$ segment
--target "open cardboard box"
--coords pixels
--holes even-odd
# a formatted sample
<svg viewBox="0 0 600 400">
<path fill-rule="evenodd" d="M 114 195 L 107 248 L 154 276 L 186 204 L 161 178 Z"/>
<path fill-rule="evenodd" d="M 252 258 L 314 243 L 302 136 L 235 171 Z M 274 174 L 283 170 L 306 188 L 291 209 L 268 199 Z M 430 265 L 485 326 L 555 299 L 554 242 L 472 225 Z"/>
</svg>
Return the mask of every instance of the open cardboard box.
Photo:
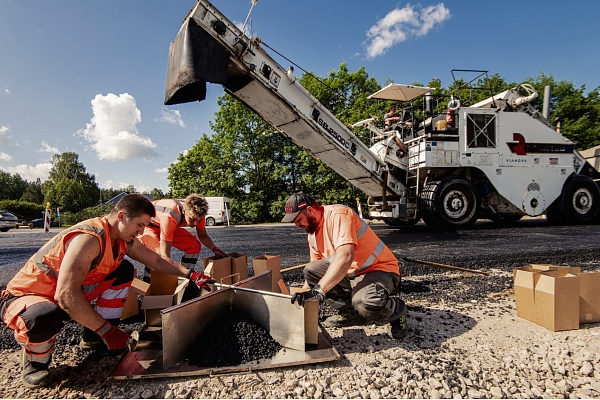
<svg viewBox="0 0 600 400">
<path fill-rule="evenodd" d="M 281 289 L 279 285 L 279 280 L 281 279 L 280 268 L 280 255 L 265 255 L 267 254 L 257 257 L 252 260 L 253 264 L 254 274 L 257 275 L 261 274 L 267 271 L 272 271 L 272 291 L 277 293 L 281 293 Z"/>
<path fill-rule="evenodd" d="M 145 318 L 145 322 L 148 327 L 161 327 L 162 323 L 160 311 L 164 309 L 181 303 L 185 290 L 189 283 L 189 279 L 182 279 L 156 271 L 151 271 L 151 283 L 144 282 L 136 278 L 133 281 L 122 312 L 121 320 L 125 319 L 137 314 L 138 310 L 137 294 L 143 295 L 141 308 L 144 310 Z"/>
<path fill-rule="evenodd" d="M 248 278 L 247 256 L 243 254 L 235 252 L 227 253 L 227 257 L 219 259 L 212 257 L 203 258 L 204 274 L 205 274 L 214 278 L 216 282 L 230 285 L 244 280 Z"/>
<path fill-rule="evenodd" d="M 579 323 L 600 322 L 600 273 L 581 273 L 579 267 L 558 266 L 545 264 L 533 264 L 529 266 L 513 270 L 515 296 L 518 316 L 536 323 L 553 331 L 579 329 Z"/>
</svg>

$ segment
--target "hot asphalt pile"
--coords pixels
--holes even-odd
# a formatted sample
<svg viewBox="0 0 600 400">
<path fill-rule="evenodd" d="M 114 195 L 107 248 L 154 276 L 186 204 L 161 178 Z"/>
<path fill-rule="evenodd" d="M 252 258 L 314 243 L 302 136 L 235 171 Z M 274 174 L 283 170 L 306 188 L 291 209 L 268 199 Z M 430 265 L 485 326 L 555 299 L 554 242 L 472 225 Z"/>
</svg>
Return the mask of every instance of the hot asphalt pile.
<svg viewBox="0 0 600 400">
<path fill-rule="evenodd" d="M 274 369 L 242 375 L 211 377 L 207 376 L 117 381 L 107 379 L 111 371 L 119 356 L 80 351 L 78 347 L 81 327 L 70 321 L 57 339 L 51 371 L 53 380 L 50 387 L 33 390 L 24 389 L 19 381 L 18 351 L 10 330 L 0 334 L 0 397 L 7 398 L 357 398 L 600 398 L 600 324 L 586 324 L 576 331 L 553 332 L 517 317 L 514 299 L 512 269 L 533 263 L 580 266 L 585 271 L 600 271 L 600 249 L 593 248 L 577 251 L 567 249 L 537 250 L 520 244 L 514 251 L 497 253 L 492 250 L 475 252 L 467 247 L 444 255 L 411 253 L 410 257 L 489 272 L 489 277 L 405 262 L 399 296 L 408 304 L 408 336 L 402 341 L 391 340 L 386 334 L 385 327 L 372 324 L 341 329 L 327 328 L 326 337 L 342 356 L 339 361 Z M 295 286 L 302 284 L 301 272 L 284 273 L 284 280 Z M 142 327 L 139 319 L 120 326 L 130 332 Z M 327 306 L 321 306 L 320 320 L 333 313 Z M 395 250 L 399 259 L 404 256 Z M 297 265 L 306 259 L 298 259 Z"/>
</svg>

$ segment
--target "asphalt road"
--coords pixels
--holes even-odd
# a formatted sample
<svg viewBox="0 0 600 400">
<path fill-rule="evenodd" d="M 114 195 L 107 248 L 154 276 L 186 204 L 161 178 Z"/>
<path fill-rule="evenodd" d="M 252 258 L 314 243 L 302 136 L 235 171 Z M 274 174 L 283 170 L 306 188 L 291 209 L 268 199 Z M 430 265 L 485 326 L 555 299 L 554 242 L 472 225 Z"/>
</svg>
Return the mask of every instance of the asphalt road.
<svg viewBox="0 0 600 400">
<path fill-rule="evenodd" d="M 374 230 L 398 258 L 406 257 L 469 268 L 483 270 L 494 268 L 507 269 L 532 263 L 549 263 L 594 266 L 600 262 L 599 225 L 575 226 L 551 226 L 542 218 L 523 219 L 513 228 L 502 228 L 489 221 L 479 221 L 473 229 L 453 232 L 433 232 L 422 223 L 410 228 L 393 228 L 381 223 L 370 224 Z M 215 244 L 227 252 L 235 251 L 247 255 L 250 267 L 252 258 L 265 254 L 281 256 L 281 269 L 308 262 L 308 247 L 305 232 L 289 224 L 275 224 L 273 225 L 227 226 L 208 227 L 208 231 Z M 41 229 L 21 229 L 0 233 L 0 286 L 4 286 L 24 264 L 46 241 L 59 232 L 61 228 L 54 228 L 47 234 Z M 440 272 L 436 267 L 429 267 L 407 262 L 402 274 L 406 276 L 426 274 L 431 271 Z M 201 258 L 212 256 L 212 251 L 202 248 Z M 173 248 L 172 257 L 177 261 L 182 254 Z"/>
</svg>

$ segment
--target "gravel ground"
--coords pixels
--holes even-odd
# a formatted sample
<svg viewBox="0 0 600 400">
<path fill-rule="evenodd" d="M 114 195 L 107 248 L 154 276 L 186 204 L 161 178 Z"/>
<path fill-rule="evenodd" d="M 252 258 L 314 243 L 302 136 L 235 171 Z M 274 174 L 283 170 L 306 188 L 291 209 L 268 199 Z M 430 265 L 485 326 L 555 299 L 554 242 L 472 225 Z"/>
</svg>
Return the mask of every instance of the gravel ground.
<svg viewBox="0 0 600 400">
<path fill-rule="evenodd" d="M 18 353 L 10 331 L 1 332 L 0 341 L 0 398 L 398 398 L 600 398 L 600 324 L 585 324 L 577 331 L 553 332 L 516 317 L 511 269 L 533 263 L 549 263 L 578 266 L 587 271 L 600 271 L 599 226 L 550 228 L 542 219 L 522 221 L 515 229 L 498 228 L 488 223 L 478 223 L 474 230 L 451 233 L 432 233 L 420 224 L 410 229 L 391 229 L 383 225 L 373 225 L 377 233 L 399 258 L 404 256 L 490 272 L 490 276 L 475 275 L 405 262 L 400 295 L 408 304 L 408 336 L 400 342 L 387 338 L 384 326 L 370 325 L 340 329 L 328 328 L 326 334 L 343 357 L 339 361 L 320 364 L 281 368 L 243 375 L 115 381 L 107 379 L 119 356 L 80 351 L 78 347 L 80 326 L 70 321 L 59 336 L 51 367 L 52 379 L 50 387 L 30 391 L 20 385 Z M 306 236 L 290 226 L 212 228 L 209 232 L 216 244 L 228 251 L 242 252 L 252 258 L 264 253 L 282 255 L 282 268 L 307 262 Z M 0 284 L 4 285 L 22 264 L 48 237 L 35 231 L 0 234 Z M 295 286 L 302 280 L 300 272 L 284 274 L 284 279 Z M 133 319 L 121 327 L 129 330 L 140 329 L 141 321 Z M 325 306 L 321 306 L 320 320 L 333 313 Z M 286 238 L 284 249 L 280 245 L 282 236 Z M 203 249 L 202 258 L 211 255 Z"/>
</svg>

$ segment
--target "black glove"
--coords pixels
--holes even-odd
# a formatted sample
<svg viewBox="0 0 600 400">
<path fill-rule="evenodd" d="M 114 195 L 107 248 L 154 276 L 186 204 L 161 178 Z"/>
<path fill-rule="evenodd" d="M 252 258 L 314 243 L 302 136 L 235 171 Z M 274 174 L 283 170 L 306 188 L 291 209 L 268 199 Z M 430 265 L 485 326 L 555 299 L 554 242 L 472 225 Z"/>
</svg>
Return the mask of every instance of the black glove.
<svg viewBox="0 0 600 400">
<path fill-rule="evenodd" d="M 292 297 L 291 300 L 292 305 L 296 300 L 300 306 L 304 307 L 307 301 L 316 299 L 320 301 L 325 298 L 325 294 L 318 284 L 313 287 L 313 288 L 307 291 L 295 293 Z"/>
<path fill-rule="evenodd" d="M 204 289 L 210 292 L 212 290 L 210 286 L 207 284 L 210 284 L 215 283 L 215 279 L 211 278 L 211 277 L 195 271 L 190 270 L 188 273 L 187 278 L 193 281 L 199 288 Z"/>
</svg>

